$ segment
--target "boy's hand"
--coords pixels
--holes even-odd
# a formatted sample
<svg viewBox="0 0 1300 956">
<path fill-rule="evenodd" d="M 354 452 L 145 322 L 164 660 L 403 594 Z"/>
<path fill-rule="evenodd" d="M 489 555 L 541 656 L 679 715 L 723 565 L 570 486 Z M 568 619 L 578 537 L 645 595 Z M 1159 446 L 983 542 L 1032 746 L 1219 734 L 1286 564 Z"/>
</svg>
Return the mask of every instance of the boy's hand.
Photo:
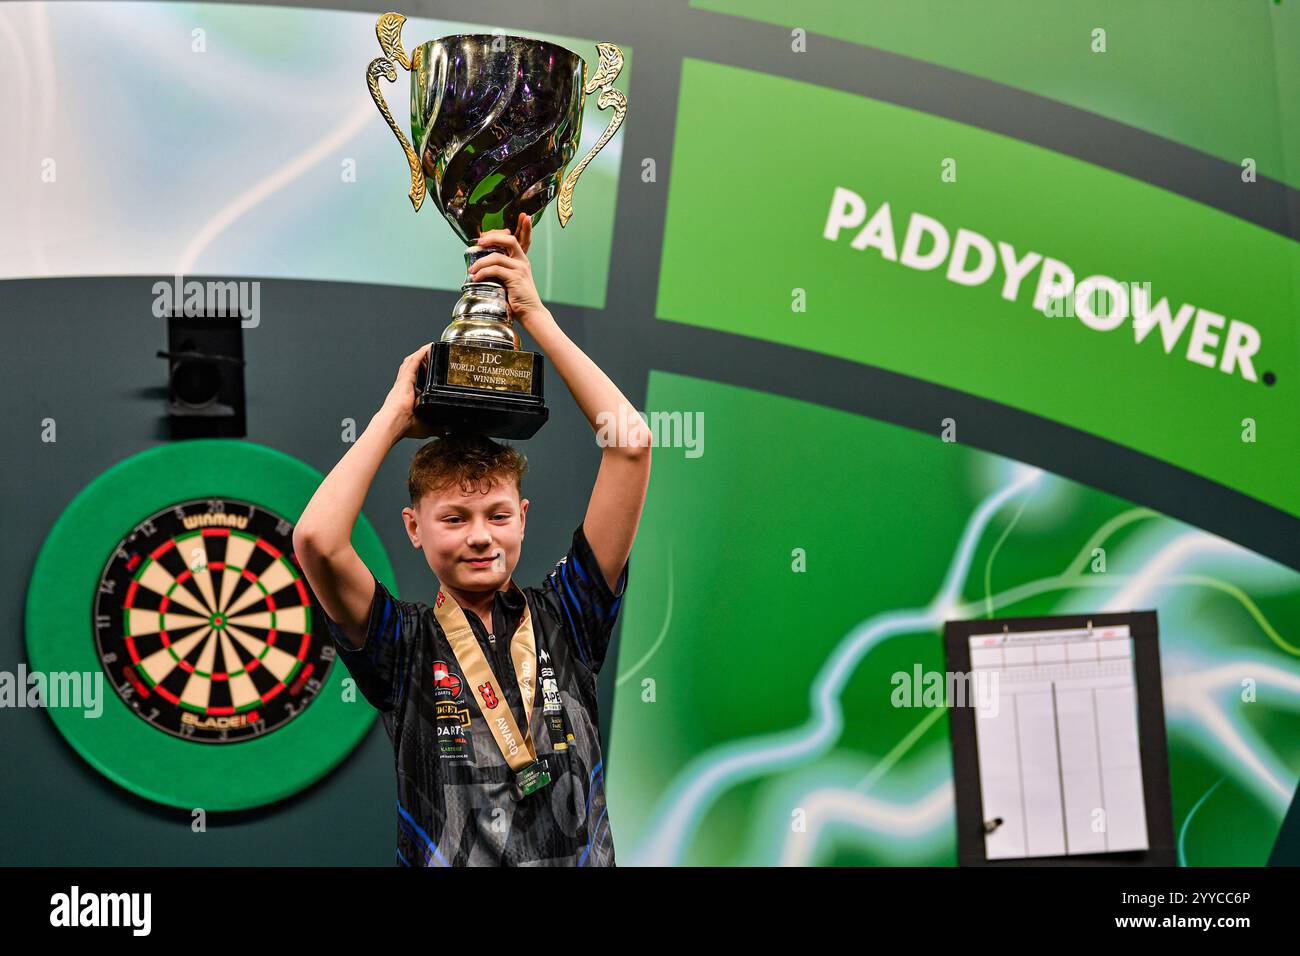
<svg viewBox="0 0 1300 956">
<path fill-rule="evenodd" d="M 481 247 L 501 247 L 502 251 L 492 253 L 480 259 L 471 266 L 469 276 L 478 281 L 489 276 L 503 283 L 507 291 L 511 318 L 527 329 L 531 320 L 546 311 L 535 286 L 529 261 L 526 254 L 531 244 L 532 221 L 530 217 L 521 212 L 516 230 L 518 236 L 505 229 L 490 230 L 481 234 L 475 244 Z"/>
<path fill-rule="evenodd" d="M 433 435 L 432 430 L 415 415 L 416 397 L 416 378 L 418 370 L 428 363 L 432 343 L 428 343 L 406 357 L 400 365 L 396 379 L 379 413 L 389 417 L 401 431 L 400 438 L 427 438 Z"/>
</svg>

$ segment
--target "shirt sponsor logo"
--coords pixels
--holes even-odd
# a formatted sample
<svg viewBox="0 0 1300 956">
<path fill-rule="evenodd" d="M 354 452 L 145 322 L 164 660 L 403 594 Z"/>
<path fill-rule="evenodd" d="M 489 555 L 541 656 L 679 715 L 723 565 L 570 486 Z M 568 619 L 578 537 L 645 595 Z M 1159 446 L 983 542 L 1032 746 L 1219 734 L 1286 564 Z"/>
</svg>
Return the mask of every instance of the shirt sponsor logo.
<svg viewBox="0 0 1300 956">
<path fill-rule="evenodd" d="M 453 731 L 462 731 L 471 725 L 471 716 L 468 707 L 449 701 L 437 703 L 435 707 L 435 713 L 438 724 L 438 736 L 446 736 Z"/>
<path fill-rule="evenodd" d="M 435 732 L 439 757 L 443 760 L 457 760 L 473 762 L 473 748 L 469 735 L 471 717 L 469 709 L 453 701 L 443 701 L 435 704 Z"/>
<path fill-rule="evenodd" d="M 434 697 L 438 700 L 452 699 L 459 700 L 463 689 L 463 682 L 460 676 L 453 672 L 446 662 L 440 660 L 433 663 L 432 668 L 434 683 Z"/>
<path fill-rule="evenodd" d="M 543 647 L 539 652 L 539 674 L 542 682 L 543 702 L 543 712 L 552 745 L 552 749 L 556 752 L 566 751 L 575 738 L 567 726 L 562 700 L 554 670 L 550 665 L 551 657 Z"/>
<path fill-rule="evenodd" d="M 554 714 L 562 711 L 562 703 L 557 682 L 552 677 L 543 677 L 542 683 L 543 697 L 543 714 Z"/>
</svg>

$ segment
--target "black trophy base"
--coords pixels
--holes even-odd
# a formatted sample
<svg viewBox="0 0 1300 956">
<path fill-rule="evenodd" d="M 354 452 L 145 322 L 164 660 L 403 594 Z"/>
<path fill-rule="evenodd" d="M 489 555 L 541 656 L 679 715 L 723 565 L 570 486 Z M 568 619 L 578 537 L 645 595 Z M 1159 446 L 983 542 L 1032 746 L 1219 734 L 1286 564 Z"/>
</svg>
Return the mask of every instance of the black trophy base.
<svg viewBox="0 0 1300 956">
<path fill-rule="evenodd" d="M 453 346 L 443 342 L 434 342 L 429 364 L 432 374 L 426 377 L 423 368 L 417 377 L 416 416 L 438 434 L 474 433 L 502 439 L 521 440 L 531 438 L 550 418 L 543 397 L 544 362 L 539 353 L 482 346 Z M 468 384 L 485 378 L 508 382 L 516 387 L 509 390 Z M 501 365 L 493 365 L 492 359 L 501 359 Z"/>
</svg>

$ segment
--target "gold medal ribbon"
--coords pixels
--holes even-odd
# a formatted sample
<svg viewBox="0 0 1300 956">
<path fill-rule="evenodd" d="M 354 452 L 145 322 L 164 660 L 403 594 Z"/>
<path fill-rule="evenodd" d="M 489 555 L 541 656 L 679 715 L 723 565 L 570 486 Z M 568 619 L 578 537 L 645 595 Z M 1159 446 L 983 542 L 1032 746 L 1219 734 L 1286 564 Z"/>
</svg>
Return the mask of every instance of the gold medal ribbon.
<svg viewBox="0 0 1300 956">
<path fill-rule="evenodd" d="M 480 710 L 509 766 L 517 773 L 537 762 L 530 727 L 521 736 L 504 692 L 483 652 L 464 611 L 449 593 L 440 589 L 435 604 L 435 615 L 449 642 L 479 705 Z M 530 722 L 536 687 L 537 653 L 529 606 L 525 597 L 523 617 L 510 642 L 511 654 L 526 719 Z M 509 588 L 519 591 L 512 579 Z"/>
</svg>

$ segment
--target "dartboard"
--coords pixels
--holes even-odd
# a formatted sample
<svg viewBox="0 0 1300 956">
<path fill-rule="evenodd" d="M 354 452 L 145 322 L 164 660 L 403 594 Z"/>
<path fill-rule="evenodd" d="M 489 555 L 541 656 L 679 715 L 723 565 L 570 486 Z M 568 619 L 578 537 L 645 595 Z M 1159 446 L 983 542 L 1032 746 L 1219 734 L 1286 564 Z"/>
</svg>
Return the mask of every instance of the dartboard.
<svg viewBox="0 0 1300 956">
<path fill-rule="evenodd" d="M 292 554 L 292 525 L 280 515 L 246 501 L 203 499 L 175 504 L 144 519 L 119 543 L 98 582 L 94 602 L 95 642 L 105 674 L 123 701 L 154 728 L 199 743 L 228 744 L 275 731 L 302 713 L 320 691 L 337 653 L 333 644 L 313 628 L 313 598 Z"/>
<path fill-rule="evenodd" d="M 325 776 L 357 746 L 374 722 L 375 711 L 348 684 L 346 667 L 337 666 L 324 615 L 293 556 L 292 526 L 323 479 L 320 473 L 281 452 L 245 441 L 211 439 L 170 443 L 132 456 L 96 476 L 59 516 L 38 555 L 27 597 L 26 636 L 30 671 L 81 675 L 77 686 L 99 689 L 97 707 L 47 706 L 46 711 L 61 734 L 91 766 L 121 786 L 150 800 L 187 809 L 238 810 L 282 800 Z M 354 527 L 353 544 L 365 565 L 392 590 L 394 576 L 382 545 L 363 515 Z"/>
</svg>

